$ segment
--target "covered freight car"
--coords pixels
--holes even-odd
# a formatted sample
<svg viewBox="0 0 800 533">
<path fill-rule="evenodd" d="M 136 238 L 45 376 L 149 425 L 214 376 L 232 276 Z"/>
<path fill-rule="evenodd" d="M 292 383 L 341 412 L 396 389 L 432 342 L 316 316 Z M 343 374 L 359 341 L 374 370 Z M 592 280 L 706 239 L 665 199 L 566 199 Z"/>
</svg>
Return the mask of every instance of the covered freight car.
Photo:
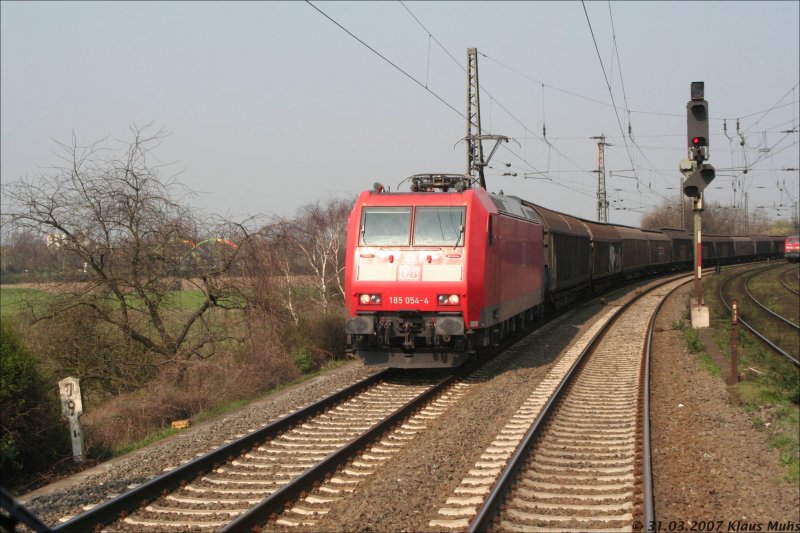
<svg viewBox="0 0 800 533">
<path fill-rule="evenodd" d="M 612 225 L 581 219 L 582 222 L 590 232 L 592 242 L 591 255 L 591 272 L 592 286 L 594 290 L 601 290 L 611 286 L 617 276 L 619 276 L 622 270 L 621 254 L 622 250 L 622 239 L 617 229 Z"/>
<path fill-rule="evenodd" d="M 672 245 L 672 254 L 673 268 L 677 270 L 690 269 L 693 264 L 693 237 L 688 231 L 684 230 L 668 228 L 662 228 L 660 231 L 670 238 Z"/>
<path fill-rule="evenodd" d="M 771 257 L 774 253 L 775 247 L 773 242 L 771 238 L 767 236 L 759 235 L 750 237 L 754 241 L 755 253 L 756 257 L 760 259 L 762 258 Z"/>
<path fill-rule="evenodd" d="M 713 239 L 715 243 L 716 253 L 716 258 L 721 264 L 730 263 L 735 256 L 733 237 L 717 235 L 709 235 L 708 237 Z"/>
<path fill-rule="evenodd" d="M 642 230 L 648 240 L 648 247 L 650 262 L 649 270 L 652 272 L 658 272 L 670 269 L 670 265 L 672 262 L 672 250 L 673 244 L 670 238 L 662 232 L 650 230 Z"/>
<path fill-rule="evenodd" d="M 533 208 L 538 215 L 545 229 L 545 287 L 552 303 L 558 306 L 574 300 L 581 295 L 589 288 L 591 275 L 591 235 L 585 225 L 577 218 L 550 210 L 523 200 L 523 205 Z"/>
<path fill-rule="evenodd" d="M 751 237 L 738 236 L 730 237 L 733 244 L 734 256 L 737 262 L 740 262 L 748 260 L 754 256 L 756 252 L 755 247 L 755 242 Z"/>
<path fill-rule="evenodd" d="M 615 226 L 622 239 L 622 274 L 627 278 L 633 278 L 639 276 L 643 270 L 645 270 L 649 267 L 650 256 L 648 240 L 646 235 L 641 229 L 624 226 Z"/>
</svg>

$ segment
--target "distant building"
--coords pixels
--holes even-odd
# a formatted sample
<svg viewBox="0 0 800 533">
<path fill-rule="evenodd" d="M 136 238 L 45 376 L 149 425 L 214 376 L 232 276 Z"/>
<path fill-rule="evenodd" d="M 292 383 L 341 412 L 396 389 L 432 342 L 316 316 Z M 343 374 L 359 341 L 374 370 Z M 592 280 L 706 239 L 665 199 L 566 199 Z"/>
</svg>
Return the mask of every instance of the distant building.
<svg viewBox="0 0 800 533">
<path fill-rule="evenodd" d="M 58 232 L 60 233 L 49 233 L 46 237 L 46 241 L 47 247 L 52 247 L 59 248 L 64 244 L 65 234 Z"/>
</svg>

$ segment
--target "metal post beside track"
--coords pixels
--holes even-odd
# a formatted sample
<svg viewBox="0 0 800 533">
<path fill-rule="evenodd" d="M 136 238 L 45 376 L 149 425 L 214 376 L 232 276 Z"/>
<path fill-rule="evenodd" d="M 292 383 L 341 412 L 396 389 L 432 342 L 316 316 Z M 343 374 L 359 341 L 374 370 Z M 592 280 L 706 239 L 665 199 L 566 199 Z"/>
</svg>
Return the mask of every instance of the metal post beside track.
<svg viewBox="0 0 800 533">
<path fill-rule="evenodd" d="M 728 384 L 733 385 L 737 384 L 739 380 L 738 377 L 738 301 L 733 298 L 732 303 L 731 339 L 731 372 Z"/>
<path fill-rule="evenodd" d="M 693 237 L 695 248 L 695 263 L 694 284 L 696 305 L 703 306 L 702 285 L 702 244 L 701 221 L 701 213 L 703 209 L 702 200 L 702 194 L 697 198 L 693 199 Z"/>
</svg>

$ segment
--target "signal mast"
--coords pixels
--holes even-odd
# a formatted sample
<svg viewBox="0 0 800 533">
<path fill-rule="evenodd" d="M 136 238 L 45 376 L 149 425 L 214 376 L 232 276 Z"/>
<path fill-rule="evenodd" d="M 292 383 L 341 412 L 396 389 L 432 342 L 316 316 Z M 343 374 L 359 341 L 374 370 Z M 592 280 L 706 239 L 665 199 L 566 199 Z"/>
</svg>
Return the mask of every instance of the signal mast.
<svg viewBox="0 0 800 533">
<path fill-rule="evenodd" d="M 684 194 L 692 199 L 693 205 L 693 237 L 695 265 L 695 298 L 691 307 L 691 316 L 692 326 L 696 328 L 709 327 L 709 316 L 708 307 L 704 305 L 702 293 L 702 250 L 701 215 L 703 208 L 703 191 L 715 176 L 715 170 L 712 165 L 703 162 L 709 158 L 709 138 L 708 103 L 704 98 L 704 82 L 692 82 L 690 88 L 690 99 L 687 103 L 687 145 L 689 158 L 681 161 L 680 170 L 687 178 L 683 186 Z"/>
</svg>

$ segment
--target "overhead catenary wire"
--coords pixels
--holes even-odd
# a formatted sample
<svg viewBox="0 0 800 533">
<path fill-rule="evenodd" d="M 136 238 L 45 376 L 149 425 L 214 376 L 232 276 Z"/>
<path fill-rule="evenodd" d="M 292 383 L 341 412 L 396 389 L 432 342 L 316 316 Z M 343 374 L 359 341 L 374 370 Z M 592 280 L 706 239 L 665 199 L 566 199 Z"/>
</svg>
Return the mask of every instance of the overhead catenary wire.
<svg viewBox="0 0 800 533">
<path fill-rule="evenodd" d="M 305 2 L 312 7 L 327 19 L 383 60 L 388 63 L 405 76 L 431 94 L 438 100 L 466 120 L 466 115 L 459 111 L 442 97 L 426 86 L 406 71 L 394 63 L 354 34 L 315 5 L 308 0 Z M 529 162 L 514 152 L 504 145 L 502 147 L 521 160 L 535 172 L 540 172 Z M 553 180 L 554 185 L 560 186 L 581 194 L 585 194 L 583 192 L 559 183 Z"/>
<path fill-rule="evenodd" d="M 456 113 L 461 119 L 466 119 L 465 114 L 460 111 L 454 106 L 448 102 L 439 94 L 433 90 L 427 87 L 427 83 L 422 82 L 397 65 L 387 57 L 358 37 L 352 32 L 328 15 L 315 5 L 307 0 L 307 3 L 332 23 L 334 24 L 351 37 L 383 60 L 388 63 L 406 77 L 424 89 L 438 100 L 444 105 Z M 525 166 L 531 169 L 534 174 L 545 175 L 551 174 L 556 176 L 561 172 L 560 168 L 557 170 L 550 170 L 548 165 L 548 172 L 540 172 L 535 166 L 528 161 L 526 157 L 521 156 L 509 148 L 503 145 L 502 147 L 515 158 L 523 162 Z M 490 95 L 490 99 L 494 102 L 513 118 L 519 122 L 531 136 L 550 145 L 551 139 L 544 139 L 535 134 L 531 129 L 526 126 L 504 106 L 498 101 L 496 97 Z M 787 106 L 796 104 L 796 101 L 780 104 L 780 99 L 778 102 L 765 111 L 758 112 L 742 116 L 754 116 L 758 114 L 765 114 Z M 552 184 L 563 187 L 588 197 L 593 197 L 593 196 L 579 189 L 573 188 L 566 183 L 562 184 L 557 180 L 550 179 Z M 464 69 L 462 65 L 456 61 L 454 57 L 446 50 L 432 33 L 429 32 L 429 40 L 433 40 L 439 46 L 458 64 L 459 68 Z M 541 88 L 551 88 L 557 91 L 564 92 L 568 92 L 541 82 L 536 80 Z M 751 172 L 755 170 L 752 165 L 761 161 L 763 158 L 758 158 L 752 163 L 746 166 L 752 169 Z M 626 150 L 628 153 L 628 157 L 631 161 L 631 166 L 634 166 L 631 158 L 629 148 L 626 142 Z M 772 156 L 786 149 L 791 148 L 792 144 L 788 147 L 784 147 L 779 151 L 774 152 Z M 655 169 L 655 166 L 648 159 L 648 163 L 652 166 L 654 171 L 658 173 L 660 169 Z M 595 102 L 602 105 L 609 106 L 607 103 L 595 100 Z M 613 102 L 611 106 L 615 110 L 620 109 Z M 650 189 L 650 193 L 662 196 L 656 191 Z M 625 138 L 625 131 L 620 127 L 622 137 Z M 617 123 L 621 126 L 618 113 L 617 115 Z M 641 153 L 641 149 L 634 141 L 634 144 Z M 561 157 L 568 160 L 568 159 L 562 152 Z M 491 60 L 485 53 L 480 54 Z M 577 168 L 581 168 L 576 163 L 572 162 Z M 642 156 L 647 160 L 646 155 L 642 152 Z M 418 21 L 419 24 L 427 31 L 427 29 Z M 635 113 L 635 110 L 629 110 L 630 113 Z M 683 117 L 683 115 L 676 115 L 676 117 Z M 610 91 L 610 94 L 613 98 L 613 92 Z M 585 172 L 582 168 L 580 172 Z M 761 116 L 759 120 L 764 119 Z"/>
<path fill-rule="evenodd" d="M 625 88 L 624 79 L 622 75 L 621 64 L 614 25 L 613 15 L 611 9 L 611 1 L 609 0 L 608 1 L 609 14 L 611 22 L 613 46 L 616 55 L 618 72 L 619 72 L 620 83 L 622 88 L 624 105 L 628 120 L 628 135 L 631 136 L 632 130 L 627 96 Z"/>
<path fill-rule="evenodd" d="M 542 81 L 483 52 L 478 53 L 488 60 L 540 86 L 603 106 L 615 108 L 622 111 L 626 110 L 605 101 L 579 94 L 573 91 L 552 85 Z M 640 114 L 656 116 L 670 117 L 682 119 L 686 118 L 686 113 L 672 113 L 634 109 L 628 109 L 629 114 Z M 748 118 L 765 112 L 765 111 L 781 109 L 781 108 L 797 104 L 800 100 L 796 100 L 765 110 L 757 111 L 737 116 L 741 119 Z M 708 120 L 715 120 L 722 121 L 727 119 L 724 117 L 718 117 L 710 116 Z"/>
<path fill-rule="evenodd" d="M 481 83 L 479 88 L 484 91 L 490 99 L 490 103 L 495 103 L 527 132 L 531 134 L 534 138 L 546 144 L 562 157 L 579 169 L 585 172 L 588 172 L 570 158 L 556 147 L 551 144 L 544 136 L 539 136 L 534 132 L 513 113 L 505 106 Z M 405 3 L 400 0 L 400 3 L 404 8 L 420 26 L 449 57 L 455 63 L 466 73 L 466 68 L 454 56 L 432 33 L 408 7 Z M 479 55 L 484 55 L 479 52 Z"/>
<path fill-rule="evenodd" d="M 368 44 L 362 40 L 308 0 L 304 1 L 313 8 L 338 27 L 375 54 L 411 80 L 432 95 L 438 100 L 466 120 L 466 116 L 464 114 L 449 103 L 442 97 L 429 88 L 406 71 L 387 58 Z"/>
<path fill-rule="evenodd" d="M 606 73 L 593 30 L 591 24 L 588 13 L 586 9 L 585 2 L 581 1 L 588 25 L 589 25 L 590 32 L 597 54 L 611 99 L 618 125 L 622 134 L 627 154 L 633 168 L 636 169 L 630 151 L 619 116 L 612 89 Z M 637 177 L 637 183 L 639 183 L 638 175 Z M 636 175 L 635 169 L 634 174 Z"/>
<path fill-rule="evenodd" d="M 799 82 L 790 89 L 771 107 L 765 111 L 763 113 L 750 127 L 744 129 L 743 133 L 747 132 L 751 128 L 760 122 L 764 117 L 775 109 L 789 94 L 793 93 L 800 83 Z M 749 118 L 747 117 L 738 117 L 741 118 Z M 754 114 L 750 116 L 754 116 Z"/>
<path fill-rule="evenodd" d="M 583 169 L 552 144 L 552 139 L 546 138 L 546 127 L 544 123 L 544 90 L 548 87 L 597 103 L 608 106 L 609 104 L 549 85 L 543 82 L 489 56 L 485 53 L 479 52 L 483 57 L 498 64 L 539 85 L 542 91 L 542 103 L 543 109 L 542 113 L 543 121 L 541 138 L 511 112 L 493 95 L 481 84 L 481 89 L 485 91 L 490 98 L 490 104 L 495 103 L 513 119 L 522 126 L 525 131 L 535 139 L 547 144 L 549 149 L 553 149 L 562 157 L 584 172 L 586 171 Z M 614 52 L 617 58 L 618 70 L 623 91 L 624 104 L 625 104 L 624 110 L 627 115 L 628 121 L 628 134 L 636 149 L 640 153 L 642 158 L 652 167 L 652 171 L 662 179 L 667 184 L 671 184 L 670 179 L 662 173 L 660 169 L 657 169 L 638 143 L 631 136 L 632 130 L 630 120 L 630 114 L 635 111 L 631 111 L 629 107 L 621 71 L 621 62 L 619 58 L 619 48 L 617 44 L 612 12 L 609 0 L 609 13 L 611 21 L 614 47 Z M 450 58 L 455 63 L 464 71 L 463 66 L 453 55 L 432 33 L 413 12 L 409 9 L 407 5 L 400 0 L 401 4 L 412 17 L 428 35 L 432 37 L 434 40 Z M 620 128 L 622 138 L 625 142 L 627 154 L 632 166 L 635 167 L 618 114 L 617 115 L 617 121 Z M 615 115 L 618 108 L 614 100 L 613 92 L 610 87 L 610 82 L 606 76 L 606 81 L 612 101 L 611 107 L 615 110 Z M 652 187 L 652 182 L 647 187 L 648 191 L 664 199 L 665 197 Z M 637 189 L 639 189 L 641 182 L 636 175 Z M 684 115 L 672 114 L 668 115 L 684 118 Z M 588 12 L 587 19 L 594 40 L 593 32 L 591 29 L 591 23 L 588 19 Z M 548 171 L 542 174 L 551 173 L 548 162 Z M 643 112 L 643 113 L 656 114 L 656 113 Z M 597 44 L 595 40 L 595 46 L 597 50 Z M 586 12 L 585 5 L 583 10 Z"/>
</svg>

